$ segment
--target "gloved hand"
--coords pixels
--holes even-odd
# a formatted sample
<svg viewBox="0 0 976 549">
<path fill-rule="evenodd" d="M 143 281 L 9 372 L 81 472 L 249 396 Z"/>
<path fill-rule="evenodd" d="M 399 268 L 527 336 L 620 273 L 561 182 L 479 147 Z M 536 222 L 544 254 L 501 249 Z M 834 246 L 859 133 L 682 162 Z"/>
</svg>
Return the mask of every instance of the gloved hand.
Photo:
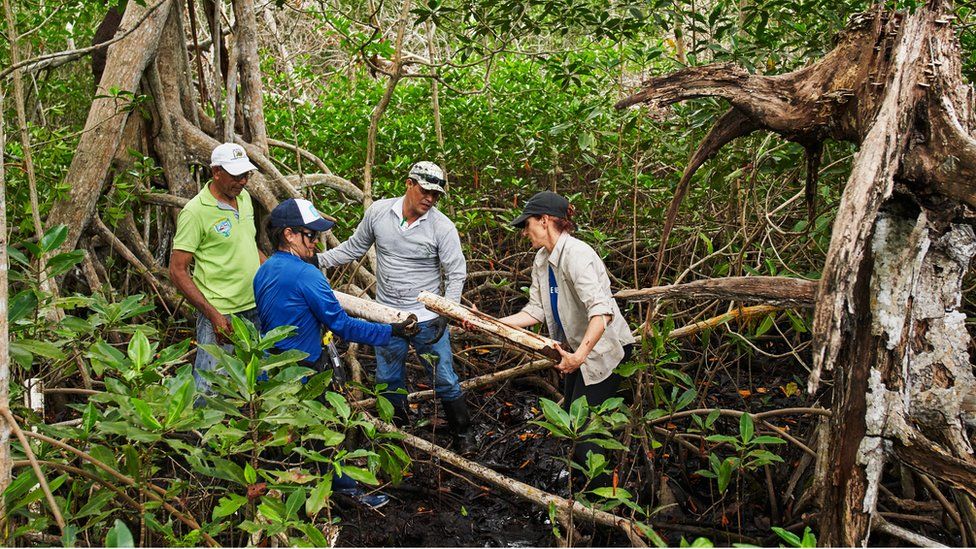
<svg viewBox="0 0 976 549">
<path fill-rule="evenodd" d="M 448 326 L 449 323 L 447 318 L 443 316 L 438 316 L 436 319 L 432 320 L 430 324 L 434 329 L 434 334 L 430 340 L 430 344 L 436 342 L 440 340 Z"/>
<path fill-rule="evenodd" d="M 410 319 L 395 323 L 391 323 L 392 333 L 394 337 L 406 338 L 411 337 L 419 333 L 420 329 L 415 317 L 411 317 Z"/>
</svg>

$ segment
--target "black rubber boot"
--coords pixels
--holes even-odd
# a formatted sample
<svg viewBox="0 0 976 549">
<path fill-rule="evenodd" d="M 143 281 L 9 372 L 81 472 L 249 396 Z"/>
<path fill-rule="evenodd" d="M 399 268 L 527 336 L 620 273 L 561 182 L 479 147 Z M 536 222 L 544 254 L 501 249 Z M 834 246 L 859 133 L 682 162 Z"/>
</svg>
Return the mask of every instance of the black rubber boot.
<svg viewBox="0 0 976 549">
<path fill-rule="evenodd" d="M 454 450 L 463 455 L 472 455 L 477 451 L 478 447 L 474 434 L 470 427 L 470 417 L 467 405 L 464 396 L 452 401 L 442 401 L 448 423 L 452 433 L 453 442 L 452 445 Z"/>
</svg>

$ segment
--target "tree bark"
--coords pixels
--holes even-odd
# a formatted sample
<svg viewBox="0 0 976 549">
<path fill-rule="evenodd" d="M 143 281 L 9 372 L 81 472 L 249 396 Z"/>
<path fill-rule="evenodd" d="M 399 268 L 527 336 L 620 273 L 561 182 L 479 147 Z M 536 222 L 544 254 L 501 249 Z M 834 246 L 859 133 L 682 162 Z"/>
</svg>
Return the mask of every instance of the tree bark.
<svg viewBox="0 0 976 549">
<path fill-rule="evenodd" d="M 171 7 L 171 0 L 166 0 L 140 23 L 139 28 L 122 40 L 109 46 L 105 70 L 98 88 L 99 97 L 94 100 L 78 145 L 66 176 L 70 189 L 68 196 L 54 204 L 47 218 L 47 228 L 63 224 L 68 227 L 68 235 L 60 250 L 73 250 L 92 217 L 129 114 L 123 98 L 117 99 L 110 96 L 110 89 L 115 88 L 124 93 L 135 93 L 147 65 L 156 52 L 160 36 Z M 141 19 L 147 8 L 136 2 L 128 2 L 120 30 L 127 29 Z"/>
<path fill-rule="evenodd" d="M 487 314 L 479 311 L 475 311 L 458 303 L 432 293 L 424 291 L 419 294 L 418 301 L 422 303 L 430 310 L 458 322 L 468 322 L 475 328 L 503 341 L 512 344 L 521 349 L 556 361 L 560 360 L 561 356 L 555 346 L 555 341 L 531 332 L 504 324 Z"/>
<path fill-rule="evenodd" d="M 269 153 L 268 135 L 263 110 L 263 88 L 260 70 L 260 60 L 258 56 L 257 29 L 254 0 L 233 0 L 235 20 L 235 49 L 237 53 L 240 77 L 241 97 L 246 127 L 245 137 L 267 157 Z M 237 93 L 232 89 L 228 89 L 228 94 Z"/>
<path fill-rule="evenodd" d="M 749 276 L 747 277 L 730 277 L 718 279 L 708 279 L 687 283 L 632 290 L 624 290 L 614 294 L 615 298 L 637 301 L 666 298 L 699 299 L 724 299 L 742 301 L 760 301 L 772 304 L 812 308 L 817 282 L 794 278 L 766 276 Z"/>
</svg>

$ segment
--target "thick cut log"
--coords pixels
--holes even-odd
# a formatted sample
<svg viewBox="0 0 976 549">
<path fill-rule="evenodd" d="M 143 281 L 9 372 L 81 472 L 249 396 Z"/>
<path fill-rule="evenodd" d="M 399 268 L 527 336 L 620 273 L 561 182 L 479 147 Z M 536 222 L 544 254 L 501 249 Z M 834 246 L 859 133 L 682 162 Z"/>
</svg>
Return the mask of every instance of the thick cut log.
<svg viewBox="0 0 976 549">
<path fill-rule="evenodd" d="M 772 304 L 802 307 L 812 307 L 817 282 L 794 278 L 767 276 L 751 276 L 701 280 L 695 282 L 621 291 L 615 294 L 614 298 L 636 301 L 665 298 L 708 299 L 725 299 L 743 301 L 760 301 Z"/>
<path fill-rule="evenodd" d="M 373 322 L 390 324 L 391 323 L 406 321 L 411 317 L 415 319 L 415 315 L 386 306 L 373 301 L 351 295 L 337 291 L 333 291 L 340 305 L 349 315 Z"/>
<path fill-rule="evenodd" d="M 418 301 L 424 304 L 429 310 L 458 322 L 468 322 L 473 327 L 505 342 L 532 353 L 558 361 L 561 356 L 555 346 L 558 342 L 528 331 L 501 323 L 493 317 L 482 312 L 473 310 L 465 306 L 435 294 L 424 291 L 418 297 Z"/>
<path fill-rule="evenodd" d="M 65 224 L 68 228 L 68 236 L 60 249 L 71 250 L 75 248 L 82 233 L 91 221 L 114 155 L 130 112 L 125 107 L 125 96 L 113 97 L 109 90 L 113 88 L 123 93 L 135 93 L 148 63 L 155 55 L 162 30 L 171 10 L 171 2 L 167 0 L 143 20 L 147 7 L 137 2 L 127 3 L 120 30 L 125 31 L 141 20 L 139 27 L 124 39 L 109 46 L 106 64 L 98 89 L 98 97 L 94 100 L 78 145 L 66 176 L 70 189 L 68 196 L 54 204 L 47 218 L 47 227 Z"/>
</svg>

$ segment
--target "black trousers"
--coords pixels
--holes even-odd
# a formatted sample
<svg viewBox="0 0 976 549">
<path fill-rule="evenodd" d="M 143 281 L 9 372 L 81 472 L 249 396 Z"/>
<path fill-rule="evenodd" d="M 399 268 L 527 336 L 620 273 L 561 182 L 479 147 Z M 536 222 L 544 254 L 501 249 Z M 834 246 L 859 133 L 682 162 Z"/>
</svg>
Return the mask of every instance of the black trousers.
<svg viewBox="0 0 976 549">
<path fill-rule="evenodd" d="M 618 396 L 622 377 L 614 372 L 606 379 L 598 383 L 590 385 L 585 384 L 581 370 L 579 369 L 565 376 L 563 392 L 564 398 L 563 408 L 568 412 L 573 401 L 581 397 L 585 396 L 590 406 L 598 406 L 613 397 Z M 585 440 L 576 443 L 573 454 L 572 461 L 586 468 L 587 453 L 603 454 L 604 450 L 600 446 Z M 612 477 L 608 474 L 600 474 L 589 482 L 588 489 L 610 486 Z M 574 487 L 582 487 L 585 478 L 579 471 L 574 471 Z M 632 353 L 633 345 L 626 345 L 621 363 L 628 361 Z"/>
</svg>

